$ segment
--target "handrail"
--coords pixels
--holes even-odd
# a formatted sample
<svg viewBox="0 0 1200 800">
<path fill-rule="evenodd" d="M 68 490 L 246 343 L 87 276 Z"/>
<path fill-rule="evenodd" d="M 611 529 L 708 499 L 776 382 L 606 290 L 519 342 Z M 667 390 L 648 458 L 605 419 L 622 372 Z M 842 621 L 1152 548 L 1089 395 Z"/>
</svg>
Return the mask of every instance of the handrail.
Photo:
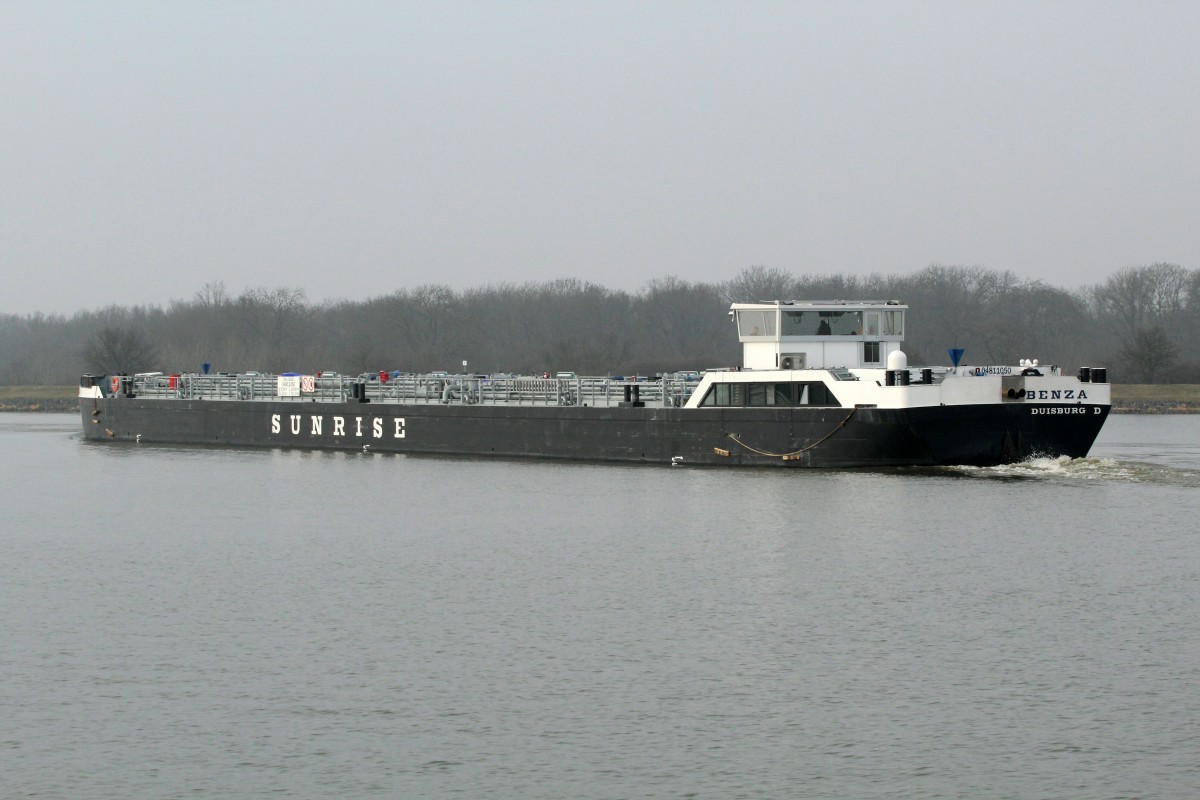
<svg viewBox="0 0 1200 800">
<path fill-rule="evenodd" d="M 397 375 L 385 381 L 336 376 L 303 376 L 302 390 L 298 396 L 281 396 L 278 375 L 253 373 L 205 375 L 190 373 L 168 375 L 155 373 L 124 378 L 123 390 L 143 398 L 201 400 L 238 400 L 296 402 L 344 402 L 356 397 L 356 385 L 362 386 L 361 397 L 368 402 L 407 404 L 485 405 L 614 406 L 623 400 L 626 386 L 637 386 L 641 403 L 647 406 L 667 407 L 684 405 L 698 384 L 689 373 L 669 374 L 651 381 L 600 377 L 550 377 L 531 375 L 450 375 L 443 373 Z"/>
</svg>

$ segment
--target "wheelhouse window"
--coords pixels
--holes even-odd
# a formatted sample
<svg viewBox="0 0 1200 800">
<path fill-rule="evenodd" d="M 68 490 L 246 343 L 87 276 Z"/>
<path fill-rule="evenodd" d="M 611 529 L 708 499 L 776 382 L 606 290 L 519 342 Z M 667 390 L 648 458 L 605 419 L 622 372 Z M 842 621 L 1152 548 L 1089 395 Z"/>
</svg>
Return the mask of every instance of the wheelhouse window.
<svg viewBox="0 0 1200 800">
<path fill-rule="evenodd" d="M 769 310 L 759 309 L 746 309 L 737 312 L 737 317 L 740 337 L 755 336 L 776 336 L 776 313 L 773 309 Z"/>
<path fill-rule="evenodd" d="M 883 314 L 883 324 L 882 335 L 887 336 L 903 336 L 904 315 L 903 311 L 885 311 Z"/>
<path fill-rule="evenodd" d="M 709 391 L 699 405 L 705 407 L 820 406 L 840 406 L 839 402 L 825 384 L 819 381 L 784 383 L 717 383 Z"/>
<path fill-rule="evenodd" d="M 785 310 L 782 315 L 781 332 L 782 336 L 823 336 L 860 335 L 863 330 L 863 311 L 829 311 Z"/>
</svg>

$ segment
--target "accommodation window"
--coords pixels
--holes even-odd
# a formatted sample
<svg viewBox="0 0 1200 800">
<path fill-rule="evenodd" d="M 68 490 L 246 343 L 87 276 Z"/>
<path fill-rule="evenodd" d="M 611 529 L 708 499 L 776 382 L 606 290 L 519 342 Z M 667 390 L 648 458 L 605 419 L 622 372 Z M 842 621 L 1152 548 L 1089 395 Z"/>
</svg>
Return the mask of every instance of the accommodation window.
<svg viewBox="0 0 1200 800">
<path fill-rule="evenodd" d="M 806 389 L 807 397 L 801 400 L 800 404 L 813 405 L 831 405 L 835 406 L 840 405 L 840 403 L 826 385 L 820 382 L 809 382 L 803 385 Z"/>
<path fill-rule="evenodd" d="M 872 342 L 864 342 L 864 351 L 863 362 L 869 364 L 875 364 L 880 363 L 880 342 L 876 341 Z"/>
<path fill-rule="evenodd" d="M 705 407 L 780 406 L 836 406 L 841 404 L 823 382 L 815 381 L 789 383 L 718 383 L 711 388 L 700 404 Z"/>
</svg>

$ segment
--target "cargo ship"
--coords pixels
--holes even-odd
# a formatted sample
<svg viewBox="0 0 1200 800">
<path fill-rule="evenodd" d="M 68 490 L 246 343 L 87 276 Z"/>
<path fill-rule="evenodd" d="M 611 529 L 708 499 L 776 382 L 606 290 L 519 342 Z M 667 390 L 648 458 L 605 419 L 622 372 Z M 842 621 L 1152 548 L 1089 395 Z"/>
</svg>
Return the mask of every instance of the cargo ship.
<svg viewBox="0 0 1200 800">
<path fill-rule="evenodd" d="M 948 349 L 949 365 L 910 367 L 902 347 L 909 308 L 897 301 L 836 301 L 734 303 L 729 312 L 744 352 L 741 366 L 654 375 L 584 377 L 569 371 L 534 375 L 383 371 L 351 377 L 327 373 L 152 373 L 82 376 L 78 401 L 84 438 L 97 442 L 325 449 L 473 457 L 535 458 L 601 462 L 830 469 L 961 465 L 992 466 L 1045 456 L 1086 457 L 1111 408 L 1107 369 L 1082 367 L 1075 376 L 1028 358 L 1006 365 L 968 365 L 961 349 Z"/>
</svg>

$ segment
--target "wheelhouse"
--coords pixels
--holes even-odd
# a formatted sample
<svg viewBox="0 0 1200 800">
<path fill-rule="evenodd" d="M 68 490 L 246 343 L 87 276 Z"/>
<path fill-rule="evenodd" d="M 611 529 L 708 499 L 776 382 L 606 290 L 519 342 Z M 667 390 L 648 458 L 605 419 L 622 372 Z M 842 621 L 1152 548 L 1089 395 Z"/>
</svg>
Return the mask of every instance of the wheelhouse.
<svg viewBox="0 0 1200 800">
<path fill-rule="evenodd" d="M 904 337 L 907 306 L 894 301 L 835 301 L 734 303 L 730 312 L 737 326 L 739 338 L 743 345 L 743 364 L 745 369 L 770 369 L 883 368 L 890 353 L 901 348 Z"/>
</svg>

